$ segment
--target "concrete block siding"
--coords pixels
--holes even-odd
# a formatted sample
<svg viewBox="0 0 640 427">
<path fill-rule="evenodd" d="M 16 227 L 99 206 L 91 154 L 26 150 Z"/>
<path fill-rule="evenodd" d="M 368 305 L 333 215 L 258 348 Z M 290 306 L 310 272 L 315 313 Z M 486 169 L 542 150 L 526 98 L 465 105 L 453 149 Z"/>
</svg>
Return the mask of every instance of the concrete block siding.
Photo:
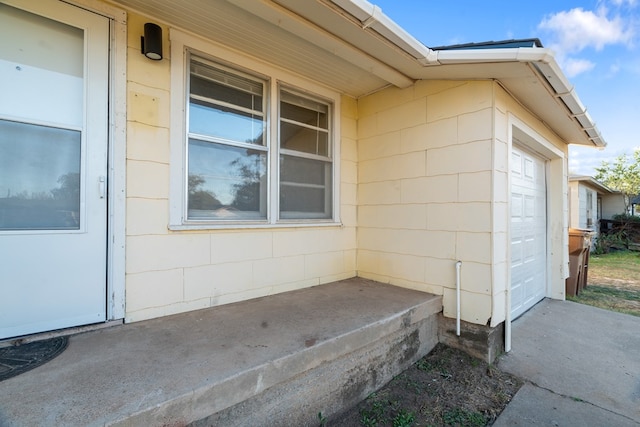
<svg viewBox="0 0 640 427">
<path fill-rule="evenodd" d="M 340 100 L 339 181 L 340 226 L 176 231 L 168 229 L 170 204 L 170 176 L 171 66 L 169 28 L 164 28 L 165 52 L 163 61 L 146 61 L 139 52 L 139 36 L 147 17 L 128 12 L 127 114 L 126 321 L 135 321 L 293 290 L 357 276 L 442 295 L 444 316 L 455 315 L 455 261 L 462 260 L 462 320 L 478 324 L 496 326 L 506 318 L 506 294 L 509 278 L 509 229 L 511 117 L 516 117 L 565 155 L 551 162 L 552 179 L 566 177 L 566 145 L 494 81 L 421 81 L 406 89 L 389 88 L 356 100 L 343 95 Z M 567 187 L 555 190 L 550 199 L 552 242 L 563 248 L 568 208 L 562 199 Z M 556 288 L 549 295 L 562 297 L 559 283 L 563 283 L 566 257 L 558 250 L 550 267 Z"/>
<path fill-rule="evenodd" d="M 148 18 L 128 12 L 127 115 L 127 215 L 126 262 L 126 321 L 131 322 L 303 288 L 356 276 L 356 261 L 357 149 L 357 102 L 345 96 L 341 101 L 341 145 L 340 174 L 341 216 L 342 226 L 315 228 L 282 228 L 262 230 L 227 230 L 169 231 L 170 143 L 170 55 L 169 28 L 164 28 L 164 61 L 149 61 L 140 54 L 140 32 Z"/>
<path fill-rule="evenodd" d="M 454 82 L 450 81 L 424 81 L 404 90 L 391 88 L 358 100 L 358 143 L 359 169 L 358 179 L 358 274 L 363 277 L 443 295 L 443 312 L 446 317 L 455 317 L 455 262 L 462 260 L 462 320 L 477 324 L 496 326 L 506 318 L 506 293 L 509 277 L 509 212 L 510 116 L 517 116 L 565 156 L 551 161 L 552 180 L 566 178 L 566 146 L 523 107 L 517 103 L 493 81 Z M 566 228 L 566 209 L 558 206 L 550 211 L 550 222 L 561 230 Z M 552 290 L 564 283 L 561 271 L 564 260 L 560 250 L 550 267 L 558 271 L 552 279 Z M 550 188 L 550 198 L 558 203 L 567 190 Z"/>
<path fill-rule="evenodd" d="M 421 82 L 406 90 L 390 89 L 359 101 L 359 152 L 358 271 L 361 276 L 443 295 L 445 316 L 455 316 L 455 300 L 449 291 L 455 287 L 455 261 L 463 260 L 463 302 L 467 302 L 462 320 L 484 324 L 491 316 L 491 297 L 492 177 L 493 156 L 491 95 L 493 82 Z M 408 106 L 413 114 L 406 114 Z"/>
</svg>

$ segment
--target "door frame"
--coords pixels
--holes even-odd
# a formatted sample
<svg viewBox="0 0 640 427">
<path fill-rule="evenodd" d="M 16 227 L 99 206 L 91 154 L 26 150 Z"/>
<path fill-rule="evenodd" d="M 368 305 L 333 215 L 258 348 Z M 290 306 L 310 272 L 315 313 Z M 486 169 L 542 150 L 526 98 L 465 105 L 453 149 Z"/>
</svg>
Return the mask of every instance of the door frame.
<svg viewBox="0 0 640 427">
<path fill-rule="evenodd" d="M 545 160 L 546 200 L 546 244 L 547 248 L 546 261 L 546 284 L 545 297 L 561 300 L 565 300 L 565 279 L 568 275 L 568 175 L 567 152 L 560 149 L 514 114 L 508 113 L 508 121 L 508 190 L 510 195 L 511 191 L 511 164 L 512 150 L 514 143 L 518 146 L 535 154 Z M 511 351 L 511 255 L 510 244 L 507 249 L 508 253 L 507 286 L 506 298 L 505 329 L 505 352 Z M 511 241 L 511 228 L 509 224 L 509 236 L 507 241 Z M 510 197 L 507 210 L 511 211 Z M 559 142 L 565 142 L 556 137 Z"/>
<path fill-rule="evenodd" d="M 107 215 L 107 275 L 106 280 L 107 322 L 125 318 L 125 272 L 126 178 L 126 66 L 127 44 L 127 16 L 125 11 L 97 0 L 39 0 L 35 8 L 30 0 L 3 0 L 6 4 L 39 14 L 38 10 L 57 7 L 59 3 L 66 3 L 105 17 L 109 19 L 109 48 L 108 136 Z"/>
</svg>

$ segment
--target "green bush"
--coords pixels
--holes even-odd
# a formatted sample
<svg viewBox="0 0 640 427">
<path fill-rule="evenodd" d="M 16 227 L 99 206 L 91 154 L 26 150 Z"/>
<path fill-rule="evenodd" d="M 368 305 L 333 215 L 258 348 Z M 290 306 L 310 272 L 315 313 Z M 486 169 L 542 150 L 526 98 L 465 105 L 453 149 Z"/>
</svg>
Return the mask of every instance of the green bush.
<svg viewBox="0 0 640 427">
<path fill-rule="evenodd" d="M 628 244 L 628 239 L 626 234 L 623 230 L 619 232 L 611 233 L 606 234 L 602 233 L 596 238 L 594 246 L 592 253 L 596 255 L 606 254 L 616 249 L 622 250 L 627 248 Z"/>
<path fill-rule="evenodd" d="M 612 216 L 612 220 L 619 221 L 629 223 L 640 223 L 640 216 L 627 214 L 626 213 L 624 214 L 617 214 Z"/>
</svg>

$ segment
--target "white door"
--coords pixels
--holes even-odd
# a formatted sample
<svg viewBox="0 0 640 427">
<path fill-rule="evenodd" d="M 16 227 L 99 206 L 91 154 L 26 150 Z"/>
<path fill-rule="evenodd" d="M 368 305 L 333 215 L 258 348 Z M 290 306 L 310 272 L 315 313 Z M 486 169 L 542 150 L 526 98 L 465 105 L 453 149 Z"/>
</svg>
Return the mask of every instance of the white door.
<svg viewBox="0 0 640 427">
<path fill-rule="evenodd" d="M 545 160 L 513 146 L 511 169 L 511 315 L 514 320 L 546 296 L 547 263 L 546 198 Z"/>
<path fill-rule="evenodd" d="M 68 327 L 106 321 L 106 266 L 107 258 L 106 200 L 108 104 L 109 19 L 55 0 L 11 0 L 0 6 L 0 339 Z"/>
</svg>

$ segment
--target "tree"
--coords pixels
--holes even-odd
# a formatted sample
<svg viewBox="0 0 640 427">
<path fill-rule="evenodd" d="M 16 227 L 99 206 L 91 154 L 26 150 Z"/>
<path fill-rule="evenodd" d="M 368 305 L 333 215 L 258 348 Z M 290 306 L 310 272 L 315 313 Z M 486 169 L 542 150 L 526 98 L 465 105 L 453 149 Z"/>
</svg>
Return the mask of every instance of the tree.
<svg viewBox="0 0 640 427">
<path fill-rule="evenodd" d="M 625 197 L 625 201 L 628 209 L 629 200 L 634 196 L 640 194 L 640 149 L 636 149 L 630 159 L 626 153 L 619 156 L 612 162 L 603 161 L 600 167 L 595 168 L 596 172 L 595 179 L 601 182 L 610 188 L 621 192 Z"/>
<path fill-rule="evenodd" d="M 205 183 L 205 179 L 199 175 L 193 174 L 188 175 L 188 203 L 189 209 L 208 210 L 215 210 L 222 207 L 222 203 L 218 200 L 213 192 L 200 189 L 201 185 Z"/>
</svg>

